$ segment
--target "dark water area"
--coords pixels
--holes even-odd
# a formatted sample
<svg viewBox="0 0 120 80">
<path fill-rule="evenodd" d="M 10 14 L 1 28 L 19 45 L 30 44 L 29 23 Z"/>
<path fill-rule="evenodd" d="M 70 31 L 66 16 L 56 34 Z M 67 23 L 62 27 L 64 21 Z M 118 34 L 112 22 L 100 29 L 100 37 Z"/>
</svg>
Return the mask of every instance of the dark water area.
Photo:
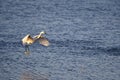
<svg viewBox="0 0 120 80">
<path fill-rule="evenodd" d="M 120 0 L 0 0 L 0 80 L 119 80 L 120 78 Z M 25 56 L 24 51 L 24 47 L 21 43 L 21 39 L 27 34 L 31 34 L 33 36 L 37 34 L 43 30 L 48 34 L 44 35 L 49 39 L 50 43 L 50 47 L 45 47 L 41 45 L 36 43 L 30 46 L 30 54 Z"/>
</svg>

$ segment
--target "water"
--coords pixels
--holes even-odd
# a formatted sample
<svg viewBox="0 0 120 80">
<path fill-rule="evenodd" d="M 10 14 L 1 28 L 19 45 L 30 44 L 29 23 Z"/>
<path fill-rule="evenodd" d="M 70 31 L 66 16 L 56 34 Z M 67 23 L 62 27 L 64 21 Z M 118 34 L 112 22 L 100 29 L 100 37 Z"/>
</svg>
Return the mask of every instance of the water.
<svg viewBox="0 0 120 80">
<path fill-rule="evenodd" d="M 88 0 L 1 0 L 0 3 L 0 80 L 119 80 L 120 78 L 120 1 L 118 0 Z M 48 48 L 40 45 L 36 43 L 30 46 L 30 51 L 31 51 L 30 55 L 24 55 L 24 48 L 21 43 L 21 39 L 27 34 L 31 34 L 32 36 L 37 34 L 42 30 L 46 31 L 48 35 L 45 35 L 49 40 L 51 44 Z"/>
</svg>

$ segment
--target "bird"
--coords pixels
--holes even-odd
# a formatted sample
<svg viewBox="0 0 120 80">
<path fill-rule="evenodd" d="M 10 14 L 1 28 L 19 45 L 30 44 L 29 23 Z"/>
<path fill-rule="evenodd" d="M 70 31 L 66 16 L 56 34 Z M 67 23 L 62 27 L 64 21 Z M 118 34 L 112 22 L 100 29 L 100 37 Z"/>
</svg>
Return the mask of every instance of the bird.
<svg viewBox="0 0 120 80">
<path fill-rule="evenodd" d="M 46 38 L 42 35 L 46 34 L 45 31 L 41 31 L 39 34 L 32 37 L 30 36 L 32 35 L 28 34 L 24 37 L 22 39 L 22 43 L 24 47 L 25 45 L 25 53 L 30 53 L 29 46 L 38 41 L 39 41 L 40 44 L 44 46 L 49 46 L 50 44 L 47 38 Z"/>
</svg>

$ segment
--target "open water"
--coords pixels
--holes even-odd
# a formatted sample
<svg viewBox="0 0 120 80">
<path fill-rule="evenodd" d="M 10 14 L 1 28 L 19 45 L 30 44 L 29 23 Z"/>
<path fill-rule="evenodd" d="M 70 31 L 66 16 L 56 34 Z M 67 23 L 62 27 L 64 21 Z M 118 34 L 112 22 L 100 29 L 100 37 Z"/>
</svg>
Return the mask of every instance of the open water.
<svg viewBox="0 0 120 80">
<path fill-rule="evenodd" d="M 120 78 L 120 0 L 0 0 L 0 80 L 119 80 Z M 24 55 L 24 48 L 21 43 L 21 39 L 27 34 L 31 34 L 31 36 L 38 34 L 38 33 L 43 30 L 48 34 L 44 35 L 49 39 L 50 43 L 50 47 L 45 47 L 41 45 L 36 43 L 30 46 L 31 53 L 28 55 Z"/>
</svg>

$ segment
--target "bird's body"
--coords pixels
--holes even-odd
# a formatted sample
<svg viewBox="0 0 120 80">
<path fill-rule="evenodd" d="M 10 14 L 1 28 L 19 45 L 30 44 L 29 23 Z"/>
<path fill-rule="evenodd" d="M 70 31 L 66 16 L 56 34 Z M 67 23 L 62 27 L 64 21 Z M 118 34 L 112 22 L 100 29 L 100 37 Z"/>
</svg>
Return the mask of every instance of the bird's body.
<svg viewBox="0 0 120 80">
<path fill-rule="evenodd" d="M 35 42 L 35 38 L 34 40 L 29 34 L 25 36 L 22 40 L 22 44 L 25 45 L 30 45 L 34 43 Z"/>
<path fill-rule="evenodd" d="M 30 36 L 30 34 L 26 35 L 22 40 L 22 43 L 25 47 L 25 52 L 29 52 L 29 46 L 33 44 L 34 42 L 39 41 L 40 43 L 41 44 L 45 46 L 49 46 L 49 42 L 45 37 L 41 36 L 46 33 L 42 31 L 41 33 L 40 31 L 40 34 L 33 37 Z"/>
</svg>

